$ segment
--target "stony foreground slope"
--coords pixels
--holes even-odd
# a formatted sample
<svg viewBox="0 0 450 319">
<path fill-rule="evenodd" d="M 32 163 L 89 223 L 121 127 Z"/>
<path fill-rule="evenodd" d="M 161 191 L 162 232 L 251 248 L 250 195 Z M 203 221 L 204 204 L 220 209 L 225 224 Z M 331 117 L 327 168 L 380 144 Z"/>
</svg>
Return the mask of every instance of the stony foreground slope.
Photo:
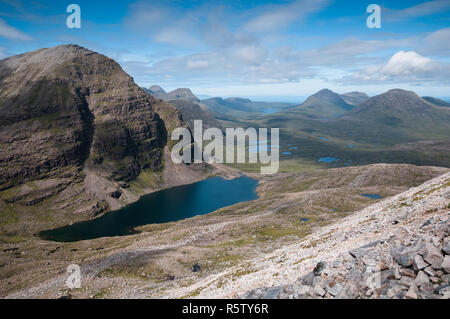
<svg viewBox="0 0 450 319">
<path fill-rule="evenodd" d="M 251 270 L 239 268 L 229 270 L 188 287 L 189 291 L 198 291 L 198 297 L 287 298 L 450 298 L 450 258 L 449 254 L 450 228 L 450 173 L 446 173 L 417 187 L 368 207 L 332 225 L 322 228 L 298 243 L 284 247 L 251 262 Z M 183 289 L 172 294 L 175 297 L 185 294 L 187 290 Z"/>
<path fill-rule="evenodd" d="M 448 205 L 448 175 L 414 189 L 426 181 L 447 173 L 449 169 L 406 165 L 378 164 L 367 166 L 330 169 L 312 172 L 290 173 L 261 177 L 258 189 L 259 199 L 223 208 L 213 213 L 162 225 L 146 225 L 138 228 L 142 233 L 120 237 L 108 237 L 71 243 L 56 243 L 29 237 L 3 244 L 0 253 L 0 297 L 13 297 L 54 298 L 69 294 L 76 298 L 153 298 L 238 297 L 253 289 L 291 284 L 299 277 L 310 272 L 321 261 L 330 262 L 350 250 L 386 237 L 396 233 L 409 222 L 399 216 L 417 208 L 417 215 L 425 220 L 440 211 L 421 216 L 424 211 Z M 69 291 L 64 285 L 66 266 L 73 263 L 80 264 L 83 276 L 82 289 Z M 381 201 L 364 197 L 363 193 L 380 194 L 387 198 Z M 390 218 L 398 218 L 399 224 L 389 224 Z M 193 265 L 198 265 L 199 270 L 193 271 Z"/>
</svg>

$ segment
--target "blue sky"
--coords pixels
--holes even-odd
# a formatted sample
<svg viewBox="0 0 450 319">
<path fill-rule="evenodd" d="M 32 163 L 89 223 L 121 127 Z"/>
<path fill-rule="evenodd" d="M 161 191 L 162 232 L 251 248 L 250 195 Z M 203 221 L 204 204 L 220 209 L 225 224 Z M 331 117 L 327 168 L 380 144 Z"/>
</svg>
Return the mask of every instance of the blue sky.
<svg viewBox="0 0 450 319">
<path fill-rule="evenodd" d="M 450 0 L 417 1 L 311 0 L 283 1 L 132 1 L 36 1 L 0 0 L 0 58 L 40 48 L 69 43 L 75 43 L 114 58 L 142 87 L 158 84 L 167 90 L 189 86 L 196 94 L 215 96 L 239 96 L 262 100 L 285 100 L 295 101 L 326 87 L 341 93 L 356 90 L 374 95 L 395 87 L 413 90 L 422 95 L 450 97 Z M 73 2 L 81 7 L 82 29 L 69 29 L 66 25 L 66 7 Z M 380 5 L 382 28 L 370 30 L 365 23 L 368 16 L 366 8 L 371 3 Z"/>
</svg>

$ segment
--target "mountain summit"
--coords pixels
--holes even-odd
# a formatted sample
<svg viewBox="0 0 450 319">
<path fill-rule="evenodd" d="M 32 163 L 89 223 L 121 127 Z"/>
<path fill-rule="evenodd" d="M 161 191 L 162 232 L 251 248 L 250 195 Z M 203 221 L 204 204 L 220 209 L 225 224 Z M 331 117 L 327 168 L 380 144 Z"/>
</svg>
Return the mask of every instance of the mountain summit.
<svg viewBox="0 0 450 319">
<path fill-rule="evenodd" d="M 323 89 L 311 96 L 302 104 L 295 109 L 312 117 L 323 118 L 334 117 L 339 116 L 353 109 L 353 106 L 345 102 L 343 98 L 338 94 L 328 89 Z"/>
</svg>

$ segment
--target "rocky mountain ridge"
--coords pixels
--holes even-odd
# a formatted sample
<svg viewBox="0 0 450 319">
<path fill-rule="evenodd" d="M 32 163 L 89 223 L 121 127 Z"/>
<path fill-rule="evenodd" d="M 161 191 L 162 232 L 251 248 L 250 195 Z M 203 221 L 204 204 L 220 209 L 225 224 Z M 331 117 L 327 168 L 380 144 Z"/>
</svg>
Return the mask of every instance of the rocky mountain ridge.
<svg viewBox="0 0 450 319">
<path fill-rule="evenodd" d="M 1 199 L 7 204 L 31 206 L 50 199 L 56 202 L 51 204 L 55 209 L 63 205 L 66 211 L 73 211 L 78 217 L 82 213 L 92 216 L 110 209 L 116 209 L 146 193 L 164 187 L 170 158 L 164 155 L 170 151 L 169 134 L 175 127 L 186 126 L 179 111 L 171 105 L 155 98 L 141 90 L 116 62 L 102 55 L 76 45 L 63 45 L 52 48 L 43 49 L 0 60 L 0 181 Z M 196 171 L 194 182 L 202 178 L 202 168 L 186 167 L 186 171 Z M 80 202 L 73 202 L 72 197 L 78 197 Z M 170 181 L 175 182 L 176 178 L 172 176 Z"/>
<path fill-rule="evenodd" d="M 144 90 L 148 93 L 157 98 L 159 98 L 166 101 L 175 100 L 184 100 L 194 102 L 198 102 L 200 101 L 192 92 L 189 88 L 179 88 L 174 90 L 170 92 L 166 92 L 163 88 L 157 85 L 154 85 L 149 88 Z"/>
</svg>

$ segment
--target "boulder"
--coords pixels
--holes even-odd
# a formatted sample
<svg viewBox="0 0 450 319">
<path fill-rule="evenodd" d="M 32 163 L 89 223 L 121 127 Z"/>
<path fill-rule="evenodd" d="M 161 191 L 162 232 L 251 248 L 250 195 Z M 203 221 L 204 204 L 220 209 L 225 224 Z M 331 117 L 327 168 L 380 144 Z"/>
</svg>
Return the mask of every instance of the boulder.
<svg viewBox="0 0 450 319">
<path fill-rule="evenodd" d="M 277 287 L 272 287 L 268 289 L 265 293 L 263 297 L 263 299 L 277 299 L 282 291 L 282 287 L 280 286 L 275 286 Z"/>
<path fill-rule="evenodd" d="M 308 273 L 307 275 L 303 276 L 302 280 L 301 281 L 302 285 L 311 286 L 313 285 L 314 277 L 314 273 L 312 272 Z"/>
<path fill-rule="evenodd" d="M 450 255 L 450 242 L 447 242 L 444 246 L 442 250 L 446 255 Z"/>
<path fill-rule="evenodd" d="M 413 259 L 412 264 L 415 271 L 421 270 L 429 266 L 429 264 L 424 261 L 422 257 L 422 256 L 417 254 Z"/>
<path fill-rule="evenodd" d="M 424 261 L 431 265 L 433 269 L 439 269 L 443 268 L 441 266 L 444 260 L 444 257 L 440 251 L 440 250 L 430 243 L 425 243 L 425 252 L 422 254 Z"/>
<path fill-rule="evenodd" d="M 406 292 L 405 298 L 410 299 L 417 299 L 418 297 L 413 286 L 411 286 L 407 293 Z"/>
<path fill-rule="evenodd" d="M 359 258 L 365 256 L 368 251 L 372 248 L 377 246 L 379 244 L 383 242 L 381 241 L 376 241 L 360 247 L 356 249 L 352 250 L 349 251 L 349 254 L 355 258 Z"/>
<path fill-rule="evenodd" d="M 343 286 L 339 283 L 337 283 L 332 286 L 328 285 L 327 284 L 326 290 L 330 295 L 334 296 L 338 295 L 338 294 L 343 288 Z"/>
<path fill-rule="evenodd" d="M 429 279 L 427 275 L 426 275 L 424 271 L 419 271 L 419 272 L 415 279 L 415 282 L 418 287 L 422 287 L 421 286 L 426 284 L 429 283 Z"/>
<path fill-rule="evenodd" d="M 446 255 L 441 265 L 441 268 L 448 274 L 450 274 L 450 256 L 448 255 Z"/>
<path fill-rule="evenodd" d="M 323 271 L 327 266 L 328 265 L 324 262 L 318 262 L 313 271 L 314 275 L 316 276 L 320 276 Z"/>
</svg>

